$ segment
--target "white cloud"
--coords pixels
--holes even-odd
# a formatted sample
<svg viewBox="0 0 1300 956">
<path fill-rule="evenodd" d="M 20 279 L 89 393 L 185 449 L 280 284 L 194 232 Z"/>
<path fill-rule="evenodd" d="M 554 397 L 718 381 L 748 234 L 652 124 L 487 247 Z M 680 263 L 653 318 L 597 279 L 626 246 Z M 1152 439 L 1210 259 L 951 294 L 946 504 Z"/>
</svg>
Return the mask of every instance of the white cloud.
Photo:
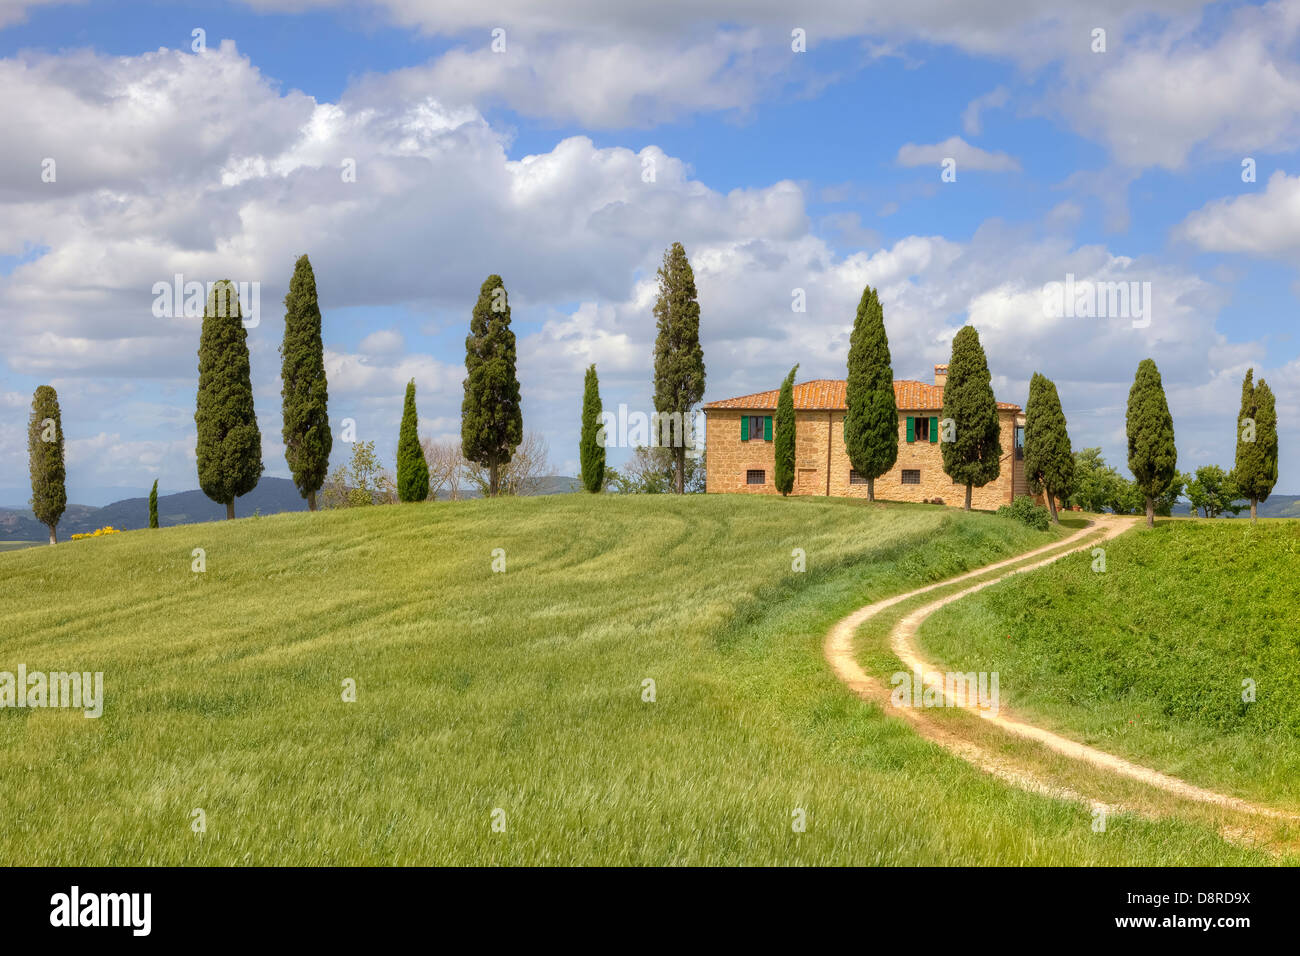
<svg viewBox="0 0 1300 956">
<path fill-rule="evenodd" d="M 1079 54 L 1071 59 L 1067 86 L 1049 98 L 1047 109 L 1065 115 L 1077 130 L 1106 144 L 1118 164 L 1137 168 L 1153 166 L 1180 170 L 1196 148 L 1216 157 L 1247 155 L 1251 151 L 1291 150 L 1300 144 L 1300 67 L 1295 56 L 1300 26 L 1300 4 L 1283 0 L 1258 7 L 1248 6 L 1233 11 L 1225 23 L 1216 25 L 1211 40 L 1195 19 L 1176 19 L 1161 30 L 1122 38 L 1112 32 L 1106 54 Z"/>
<path fill-rule="evenodd" d="M 1300 262 L 1300 176 L 1292 177 L 1279 170 L 1271 175 L 1264 190 L 1212 201 L 1189 215 L 1174 231 L 1176 237 L 1191 241 L 1205 251 L 1236 252 Z"/>
<path fill-rule="evenodd" d="M 967 105 L 962 114 L 963 131 L 968 135 L 977 136 L 982 132 L 982 112 L 987 109 L 1004 107 L 1009 99 L 1009 92 L 1005 86 L 999 86 L 993 90 L 974 99 Z"/>
<path fill-rule="evenodd" d="M 942 142 L 929 145 L 906 144 L 899 149 L 896 161 L 904 167 L 937 166 L 949 159 L 955 160 L 957 173 L 968 170 L 999 172 L 1018 171 L 1021 167 L 1016 159 L 1003 152 L 989 152 L 968 143 L 960 137 L 954 136 Z"/>
<path fill-rule="evenodd" d="M 399 353 L 404 349 L 405 341 L 401 333 L 395 329 L 386 329 L 377 331 L 366 336 L 360 342 L 358 347 L 360 352 L 367 355 L 376 356 L 390 355 Z"/>
</svg>

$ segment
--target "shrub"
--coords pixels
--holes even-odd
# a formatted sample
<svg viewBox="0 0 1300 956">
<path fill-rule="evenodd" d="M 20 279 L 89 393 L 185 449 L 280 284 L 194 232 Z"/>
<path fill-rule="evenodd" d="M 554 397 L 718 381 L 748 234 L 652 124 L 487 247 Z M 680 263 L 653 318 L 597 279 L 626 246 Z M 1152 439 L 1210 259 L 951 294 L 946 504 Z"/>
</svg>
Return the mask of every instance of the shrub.
<svg viewBox="0 0 1300 956">
<path fill-rule="evenodd" d="M 1001 517 L 1007 517 L 1012 518 L 1036 530 L 1044 531 L 1048 529 L 1050 517 L 1048 511 L 1044 506 L 1036 504 L 1030 496 L 1022 495 L 1015 498 L 1011 505 L 1004 505 L 998 508 L 996 514 Z"/>
</svg>

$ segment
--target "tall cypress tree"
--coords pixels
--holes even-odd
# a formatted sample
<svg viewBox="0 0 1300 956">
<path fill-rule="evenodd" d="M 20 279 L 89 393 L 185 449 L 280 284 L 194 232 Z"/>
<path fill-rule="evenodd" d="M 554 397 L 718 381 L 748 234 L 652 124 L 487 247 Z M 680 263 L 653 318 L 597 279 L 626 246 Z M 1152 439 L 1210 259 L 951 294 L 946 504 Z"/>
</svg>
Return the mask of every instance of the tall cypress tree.
<svg viewBox="0 0 1300 956">
<path fill-rule="evenodd" d="M 327 477 L 332 441 L 327 412 L 328 399 L 321 332 L 321 317 L 314 274 L 307 255 L 302 255 L 296 262 L 285 304 L 286 309 L 284 335 L 281 347 L 282 365 L 282 408 L 285 455 L 296 487 L 307 500 L 310 512 L 317 510 L 316 495 Z"/>
<path fill-rule="evenodd" d="M 702 399 L 705 383 L 705 370 L 699 336 L 700 312 L 692 269 L 681 242 L 676 242 L 666 251 L 658 274 L 658 294 L 653 310 L 657 323 L 657 335 L 654 353 L 654 404 L 657 414 L 672 416 L 668 419 L 675 474 L 675 491 L 680 494 L 685 492 L 685 425 L 693 406 Z"/>
<path fill-rule="evenodd" d="M 1232 475 L 1233 483 L 1239 495 L 1250 500 L 1252 522 L 1257 521 L 1257 504 L 1267 500 L 1278 478 L 1278 447 L 1277 422 L 1274 396 L 1266 382 L 1262 378 L 1256 386 L 1253 382 L 1253 369 L 1249 369 L 1243 381 L 1241 406 L 1238 419 L 1235 464 Z"/>
<path fill-rule="evenodd" d="M 1024 452 L 1024 471 L 1031 491 L 1045 493 L 1053 522 L 1059 524 L 1056 500 L 1069 494 L 1074 468 L 1074 459 L 1066 424 L 1055 383 L 1036 371 L 1031 379 L 1025 415 Z"/>
<path fill-rule="evenodd" d="M 794 483 L 796 439 L 796 420 L 793 396 L 793 386 L 798 364 L 789 372 L 780 389 L 774 424 L 774 458 L 774 479 L 775 487 L 784 497 L 792 491 Z"/>
<path fill-rule="evenodd" d="M 944 470 L 955 482 L 965 484 L 965 511 L 971 509 L 973 487 L 981 487 L 999 477 L 1002 451 L 998 413 L 986 357 L 975 328 L 967 324 L 955 334 L 944 392 L 942 418 L 953 422 L 952 441 L 940 441 Z"/>
<path fill-rule="evenodd" d="M 423 501 L 429 496 L 429 475 L 428 466 L 418 436 L 418 418 L 415 398 L 416 390 L 413 378 L 406 387 L 403 415 L 401 421 L 397 451 L 397 483 L 399 500 L 403 502 Z"/>
<path fill-rule="evenodd" d="M 585 489 L 592 493 L 600 493 L 604 480 L 606 453 L 604 445 L 599 441 L 602 409 L 596 368 L 594 363 L 588 367 L 585 375 L 581 425 L 580 449 L 581 476 Z"/>
<path fill-rule="evenodd" d="M 28 436 L 29 465 L 32 493 L 32 509 L 36 518 L 49 529 L 50 545 L 57 544 L 57 526 L 66 506 L 64 440 L 61 424 L 61 413 L 55 388 L 43 384 L 35 390 L 30 414 Z"/>
<path fill-rule="evenodd" d="M 202 324 L 199 349 L 199 379 L 195 419 L 198 437 L 196 451 L 198 476 L 202 490 L 213 501 L 227 505 L 227 520 L 235 517 L 234 500 L 255 488 L 263 471 L 260 431 L 257 424 L 251 385 L 249 355 L 236 286 L 227 279 L 214 284 L 208 297 Z"/>
<path fill-rule="evenodd" d="M 508 298 L 502 279 L 494 273 L 483 282 L 471 319 L 471 331 L 466 340 L 466 376 L 462 409 L 462 450 L 466 459 L 489 469 L 489 495 L 499 494 L 499 469 L 510 461 L 523 436 L 520 389 L 516 373 L 516 341 L 511 327 Z"/>
<path fill-rule="evenodd" d="M 149 528 L 154 529 L 159 528 L 158 511 L 158 481 L 156 478 L 151 489 L 148 501 L 149 511 Z"/>
<path fill-rule="evenodd" d="M 1176 475 L 1177 457 L 1173 424 L 1158 368 L 1152 359 L 1146 358 L 1139 364 L 1128 400 L 1126 427 L 1128 443 L 1128 464 L 1138 490 L 1145 497 L 1148 527 L 1153 527 L 1155 502 L 1167 489 Z"/>
<path fill-rule="evenodd" d="M 888 472 L 896 462 L 898 450 L 898 417 L 890 352 L 883 319 L 883 311 L 876 290 L 867 285 L 860 300 L 850 341 L 846 395 L 847 410 L 844 423 L 845 446 L 852 468 L 867 479 L 868 500 L 874 501 L 874 480 Z"/>
</svg>

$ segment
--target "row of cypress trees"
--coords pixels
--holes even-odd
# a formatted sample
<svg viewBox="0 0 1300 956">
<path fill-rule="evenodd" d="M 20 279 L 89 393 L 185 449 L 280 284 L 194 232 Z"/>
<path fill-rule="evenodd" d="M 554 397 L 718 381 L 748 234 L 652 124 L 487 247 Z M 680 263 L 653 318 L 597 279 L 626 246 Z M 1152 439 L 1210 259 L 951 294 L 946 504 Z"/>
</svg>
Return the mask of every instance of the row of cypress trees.
<svg viewBox="0 0 1300 956">
<path fill-rule="evenodd" d="M 888 472 L 898 459 L 898 421 L 891 359 L 878 292 L 867 285 L 859 302 L 849 346 L 844 444 L 853 469 L 867 479 L 868 500 L 874 500 L 874 480 Z M 972 491 L 999 477 L 1002 453 L 999 418 L 986 357 L 975 328 L 967 325 L 953 339 L 941 414 L 946 425 L 941 445 L 944 472 L 965 487 L 964 510 L 971 510 Z M 1126 420 L 1129 467 L 1146 500 L 1147 526 L 1154 526 L 1154 504 L 1176 477 L 1177 456 L 1172 419 L 1156 363 L 1148 357 L 1139 364 L 1130 392 Z M 1055 384 L 1040 372 L 1033 373 L 1025 413 L 1024 470 L 1031 492 L 1045 494 L 1053 521 L 1059 523 L 1056 500 L 1069 491 L 1075 465 L 1067 425 Z M 1237 438 L 1236 486 L 1251 503 L 1252 520 L 1256 518 L 1257 503 L 1266 499 L 1277 479 L 1278 444 L 1274 397 L 1264 381 L 1254 386 L 1250 370 L 1245 377 Z M 795 428 L 793 385 L 797 364 L 782 383 L 775 417 L 774 478 L 777 491 L 788 496 L 794 484 Z"/>
</svg>

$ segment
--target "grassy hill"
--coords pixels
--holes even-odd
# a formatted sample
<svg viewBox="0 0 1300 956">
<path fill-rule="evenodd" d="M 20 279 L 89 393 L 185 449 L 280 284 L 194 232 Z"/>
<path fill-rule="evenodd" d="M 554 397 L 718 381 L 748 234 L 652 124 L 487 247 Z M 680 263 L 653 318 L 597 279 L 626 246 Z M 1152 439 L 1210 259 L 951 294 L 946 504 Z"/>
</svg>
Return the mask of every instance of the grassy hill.
<svg viewBox="0 0 1300 956">
<path fill-rule="evenodd" d="M 852 696 L 828 670 L 820 646 L 830 624 L 862 603 L 1048 542 L 1055 537 L 988 514 L 830 499 L 567 495 L 558 497 L 395 506 L 182 526 L 0 554 L 0 669 L 104 671 L 106 700 L 99 720 L 68 711 L 0 709 L 0 861 L 33 864 L 467 864 L 531 863 L 680 864 L 1216 864 L 1267 862 L 1267 857 L 1226 845 L 1208 826 L 1120 818 L 1097 840 L 1086 808 L 1011 789 L 916 736 L 903 722 Z M 206 550 L 206 572 L 190 570 L 195 547 Z M 206 812 L 207 832 L 190 829 L 195 808 Z M 793 549 L 806 553 L 807 572 L 792 571 Z M 356 703 L 340 699 L 347 679 L 356 682 Z M 505 552 L 506 573 L 491 570 L 495 549 Z"/>
<path fill-rule="evenodd" d="M 919 636 L 936 658 L 965 669 L 1000 671 L 1002 696 L 1007 705 L 1061 732 L 1205 786 L 1266 803 L 1300 806 L 1300 522 L 1171 521 L 1120 537 L 1106 547 L 1106 573 L 1093 573 L 1087 552 L 948 606 L 925 623 Z M 1254 682 L 1256 701 L 1242 700 L 1246 680 Z"/>
</svg>

